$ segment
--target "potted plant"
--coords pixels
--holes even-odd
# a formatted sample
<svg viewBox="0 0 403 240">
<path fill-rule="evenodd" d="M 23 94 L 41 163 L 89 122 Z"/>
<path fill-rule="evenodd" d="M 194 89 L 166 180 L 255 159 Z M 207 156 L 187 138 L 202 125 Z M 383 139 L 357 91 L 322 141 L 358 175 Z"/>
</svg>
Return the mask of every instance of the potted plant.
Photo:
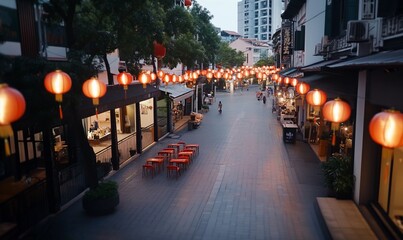
<svg viewBox="0 0 403 240">
<path fill-rule="evenodd" d="M 324 174 L 325 180 L 325 184 L 329 189 L 332 194 L 337 198 L 342 199 L 349 199 L 352 197 L 353 187 L 354 189 L 355 178 L 353 174 L 353 166 L 352 162 L 351 157 L 341 154 L 335 153 L 324 162 L 322 164 L 322 169 Z"/>
<path fill-rule="evenodd" d="M 324 157 L 328 155 L 330 142 L 330 133 L 327 129 L 323 129 L 321 134 L 319 138 L 319 143 L 318 154 L 320 157 Z"/>
<path fill-rule="evenodd" d="M 130 148 L 129 151 L 131 157 L 135 155 L 137 153 L 136 149 L 134 149 Z"/>
<path fill-rule="evenodd" d="M 97 161 L 96 165 L 97 173 L 98 180 L 99 180 L 105 177 L 105 176 L 109 174 L 109 173 L 112 169 L 112 165 L 110 161 L 109 162 L 105 162 Z"/>
<path fill-rule="evenodd" d="M 119 203 L 119 199 L 118 184 L 113 181 L 105 181 L 99 183 L 98 186 L 85 192 L 85 193 L 82 199 L 82 204 L 83 208 L 88 214 L 93 215 L 102 215 L 107 214 L 113 212 L 115 208 Z"/>
</svg>

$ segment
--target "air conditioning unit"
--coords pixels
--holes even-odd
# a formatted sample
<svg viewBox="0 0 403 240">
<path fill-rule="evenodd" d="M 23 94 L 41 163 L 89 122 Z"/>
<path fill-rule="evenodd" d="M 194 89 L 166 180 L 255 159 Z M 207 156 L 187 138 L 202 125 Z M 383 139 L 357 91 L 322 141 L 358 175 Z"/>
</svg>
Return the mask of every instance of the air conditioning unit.
<svg viewBox="0 0 403 240">
<path fill-rule="evenodd" d="M 353 21 L 349 21 L 347 25 L 347 41 L 348 43 L 361 42 L 365 42 L 370 40 L 369 29 L 369 21 L 359 20 L 355 20 Z"/>
<path fill-rule="evenodd" d="M 323 44 L 319 43 L 315 45 L 315 55 L 320 55 L 322 51 L 322 45 Z"/>
</svg>

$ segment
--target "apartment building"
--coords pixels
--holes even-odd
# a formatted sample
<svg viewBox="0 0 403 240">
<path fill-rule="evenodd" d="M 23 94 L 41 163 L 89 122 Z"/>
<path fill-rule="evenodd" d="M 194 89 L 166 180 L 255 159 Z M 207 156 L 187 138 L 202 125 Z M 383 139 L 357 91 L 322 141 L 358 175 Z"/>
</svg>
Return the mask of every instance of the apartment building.
<svg viewBox="0 0 403 240">
<path fill-rule="evenodd" d="M 257 39 L 263 41 L 270 41 L 276 29 L 281 27 L 281 18 L 280 16 L 283 9 L 284 4 L 284 0 L 242 0 L 238 2 L 238 33 L 244 38 Z"/>
</svg>

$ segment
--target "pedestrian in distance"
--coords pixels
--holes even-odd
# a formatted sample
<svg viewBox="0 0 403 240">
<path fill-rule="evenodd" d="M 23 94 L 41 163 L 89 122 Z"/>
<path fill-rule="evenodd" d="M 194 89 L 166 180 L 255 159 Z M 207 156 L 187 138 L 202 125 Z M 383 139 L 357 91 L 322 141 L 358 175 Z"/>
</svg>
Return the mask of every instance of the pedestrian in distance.
<svg viewBox="0 0 403 240">
<path fill-rule="evenodd" d="M 219 101 L 218 108 L 219 113 L 221 114 L 222 112 L 222 103 L 223 102 Z"/>
</svg>

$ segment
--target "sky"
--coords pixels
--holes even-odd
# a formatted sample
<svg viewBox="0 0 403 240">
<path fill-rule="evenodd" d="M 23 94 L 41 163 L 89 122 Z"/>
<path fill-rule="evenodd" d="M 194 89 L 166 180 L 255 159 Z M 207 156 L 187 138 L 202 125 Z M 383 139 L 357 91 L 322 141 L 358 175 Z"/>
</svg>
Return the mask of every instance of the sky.
<svg viewBox="0 0 403 240">
<path fill-rule="evenodd" d="M 233 31 L 237 32 L 237 5 L 239 0 L 196 0 L 198 4 L 202 6 L 208 10 L 210 14 L 214 16 L 211 21 L 214 26 L 222 29 L 220 30 L 226 30 Z"/>
</svg>

